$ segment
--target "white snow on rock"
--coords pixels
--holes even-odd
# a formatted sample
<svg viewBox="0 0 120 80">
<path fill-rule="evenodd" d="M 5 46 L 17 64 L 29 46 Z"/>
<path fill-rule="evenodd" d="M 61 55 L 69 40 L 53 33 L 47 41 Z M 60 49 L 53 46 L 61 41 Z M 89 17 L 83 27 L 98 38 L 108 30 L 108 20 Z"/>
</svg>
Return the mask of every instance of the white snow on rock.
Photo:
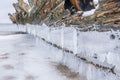
<svg viewBox="0 0 120 80">
<path fill-rule="evenodd" d="M 85 16 L 83 17 L 93 15 L 96 10 L 99 6 L 99 1 L 97 0 L 93 0 L 95 7 L 95 9 L 91 9 L 93 10 L 83 12 L 82 16 Z"/>
<path fill-rule="evenodd" d="M 85 16 L 83 17 L 93 15 L 96 9 L 91 9 L 93 10 L 83 12 L 82 16 Z"/>
</svg>

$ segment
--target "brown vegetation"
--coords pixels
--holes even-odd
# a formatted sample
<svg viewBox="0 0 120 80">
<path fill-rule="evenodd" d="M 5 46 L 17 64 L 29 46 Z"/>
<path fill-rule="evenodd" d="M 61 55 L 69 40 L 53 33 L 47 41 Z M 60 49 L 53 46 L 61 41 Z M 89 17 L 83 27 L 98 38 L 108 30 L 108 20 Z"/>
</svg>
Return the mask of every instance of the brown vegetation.
<svg viewBox="0 0 120 80">
<path fill-rule="evenodd" d="M 67 67 L 67 66 L 60 63 L 54 63 L 55 66 L 59 73 L 67 78 L 69 79 L 67 80 L 87 80 L 83 77 L 79 75 L 81 74 L 75 72 L 71 71 L 72 70 Z"/>
<path fill-rule="evenodd" d="M 49 25 L 55 25 L 57 23 L 58 26 L 59 24 L 64 23 L 70 25 L 70 24 L 77 25 L 87 25 L 85 24 L 90 25 L 95 23 L 104 24 L 108 24 L 110 23 L 120 25 L 120 1 L 118 0 L 99 0 L 99 7 L 95 12 L 93 15 L 85 17 L 82 16 L 82 14 L 77 14 L 67 17 L 63 19 L 63 17 L 66 12 L 64 8 L 64 0 L 48 0 L 50 1 L 46 0 L 28 0 L 29 4 L 29 7 L 23 0 L 19 0 L 18 3 L 14 3 L 13 5 L 16 11 L 16 13 L 12 14 L 9 13 L 10 18 L 13 23 L 22 24 L 30 23 L 31 24 L 39 24 L 44 22 L 45 23 Z M 31 10 L 29 9 L 31 8 Z M 30 13 L 29 11 L 30 10 Z"/>
</svg>

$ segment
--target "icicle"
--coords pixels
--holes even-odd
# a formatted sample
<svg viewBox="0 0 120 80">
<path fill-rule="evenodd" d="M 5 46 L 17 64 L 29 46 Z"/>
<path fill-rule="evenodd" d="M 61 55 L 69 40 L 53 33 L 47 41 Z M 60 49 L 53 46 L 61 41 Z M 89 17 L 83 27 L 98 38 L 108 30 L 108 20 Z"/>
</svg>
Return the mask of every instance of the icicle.
<svg viewBox="0 0 120 80">
<path fill-rule="evenodd" d="M 62 49 L 64 48 L 64 24 L 61 29 L 61 45 Z M 63 50 L 62 50 L 62 62 L 65 63 L 66 61 L 65 59 L 64 61 L 65 54 Z"/>
<path fill-rule="evenodd" d="M 29 25 L 28 30 L 29 34 L 31 34 L 31 27 Z"/>
<path fill-rule="evenodd" d="M 49 27 L 48 32 L 47 36 L 48 34 L 47 38 L 49 39 L 46 40 L 50 41 L 50 33 L 51 31 Z"/>
<path fill-rule="evenodd" d="M 26 25 L 24 25 L 23 28 L 23 32 L 26 32 Z"/>
<path fill-rule="evenodd" d="M 29 33 L 28 32 L 27 28 L 28 26 L 27 24 L 25 27 L 25 32 Z"/>
<path fill-rule="evenodd" d="M 20 26 L 21 25 L 17 25 L 18 29 L 18 31 L 21 31 Z"/>
<path fill-rule="evenodd" d="M 74 33 L 73 37 L 74 41 L 73 39 L 74 47 L 74 54 L 77 54 L 77 50 L 78 46 L 77 41 L 78 43 L 77 38 L 77 31 L 78 30 L 74 29 Z"/>
<path fill-rule="evenodd" d="M 36 29 L 37 28 L 33 27 L 33 31 L 32 31 L 35 38 L 36 34 Z"/>
<path fill-rule="evenodd" d="M 38 31 L 39 27 L 38 24 L 35 28 L 35 35 L 37 38 L 38 34 Z"/>
<path fill-rule="evenodd" d="M 64 31 L 62 27 L 61 32 L 61 46 L 63 50 L 64 47 Z M 63 58 L 64 56 L 64 50 L 63 52 Z"/>
<path fill-rule="evenodd" d="M 87 72 L 86 76 L 87 74 L 87 80 L 94 80 L 92 78 L 94 77 L 91 75 L 95 75 L 92 73 L 92 68 L 89 64 L 88 70 L 86 70 Z"/>
<path fill-rule="evenodd" d="M 61 33 L 61 47 L 64 48 L 64 30 L 62 26 Z"/>
</svg>

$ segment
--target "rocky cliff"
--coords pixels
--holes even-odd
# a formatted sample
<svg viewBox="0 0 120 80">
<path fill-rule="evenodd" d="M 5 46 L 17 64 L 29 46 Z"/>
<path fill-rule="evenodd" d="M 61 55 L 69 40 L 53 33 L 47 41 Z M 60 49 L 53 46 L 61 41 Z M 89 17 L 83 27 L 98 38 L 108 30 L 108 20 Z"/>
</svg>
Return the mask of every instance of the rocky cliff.
<svg viewBox="0 0 120 80">
<path fill-rule="evenodd" d="M 83 27 L 85 25 L 89 26 L 90 25 L 97 24 L 102 25 L 107 24 L 120 25 L 120 0 L 99 0 L 99 7 L 95 10 L 94 14 L 87 16 L 83 16 L 83 13 L 72 15 L 68 17 L 63 18 L 64 15 L 68 14 L 64 8 L 64 0 L 28 0 L 29 4 L 26 3 L 22 0 L 18 0 L 18 3 L 13 3 L 14 9 L 15 7 L 16 12 L 12 14 L 9 13 L 10 18 L 13 23 L 20 24 L 24 24 L 28 23 L 33 24 L 37 24 L 46 23 L 48 25 L 61 25 L 59 24 L 64 23 L 68 25 L 80 25 L 78 26 Z M 119 27 L 118 25 L 117 27 Z"/>
</svg>

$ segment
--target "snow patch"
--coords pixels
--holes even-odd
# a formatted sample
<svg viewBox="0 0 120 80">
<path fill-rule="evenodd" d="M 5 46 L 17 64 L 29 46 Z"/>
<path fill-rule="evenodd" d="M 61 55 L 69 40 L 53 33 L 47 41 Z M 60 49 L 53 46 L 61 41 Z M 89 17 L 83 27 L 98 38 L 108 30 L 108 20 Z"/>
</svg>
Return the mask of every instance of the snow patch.
<svg viewBox="0 0 120 80">
<path fill-rule="evenodd" d="M 94 14 L 96 10 L 99 6 L 99 1 L 97 0 L 93 0 L 95 8 L 96 9 L 91 9 L 93 10 L 83 12 L 82 16 L 87 17 L 85 16 L 90 16 Z"/>
</svg>

